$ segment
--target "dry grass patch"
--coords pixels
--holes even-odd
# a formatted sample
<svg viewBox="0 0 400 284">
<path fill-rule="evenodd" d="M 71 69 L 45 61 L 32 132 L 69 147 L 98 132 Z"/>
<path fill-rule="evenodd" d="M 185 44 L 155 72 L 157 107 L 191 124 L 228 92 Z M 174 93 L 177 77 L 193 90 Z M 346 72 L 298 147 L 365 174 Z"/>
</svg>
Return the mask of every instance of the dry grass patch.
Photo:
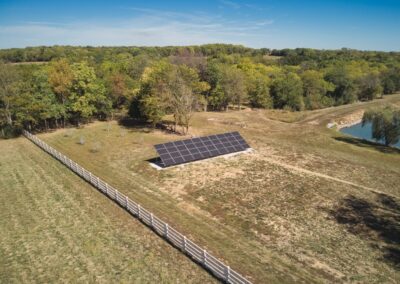
<svg viewBox="0 0 400 284">
<path fill-rule="evenodd" d="M 383 100 L 303 113 L 288 113 L 264 110 L 231 111 L 224 113 L 197 113 L 193 122 L 192 135 L 203 135 L 238 130 L 254 149 L 253 153 L 227 158 L 222 157 L 161 171 L 157 171 L 149 166 L 147 160 L 156 156 L 153 144 L 180 139 L 184 137 L 137 127 L 127 128 L 113 123 L 109 129 L 105 123 L 97 123 L 75 131 L 69 136 L 64 135 L 69 130 L 41 135 L 46 141 L 154 212 L 191 237 L 257 283 L 272 282 L 384 282 L 395 283 L 399 276 L 397 260 L 399 241 L 385 237 L 389 229 L 396 233 L 398 229 L 398 208 L 400 193 L 400 154 L 375 145 L 361 145 L 344 140 L 345 136 L 334 130 L 326 129 L 326 122 L 362 110 L 370 106 L 400 101 L 400 95 L 395 95 Z M 102 147 L 97 153 L 91 153 L 89 144 L 95 141 L 101 142 Z M 360 212 L 369 212 L 372 220 L 361 219 Z M 85 136 L 87 142 L 84 146 L 76 143 L 81 135 Z M 366 204 L 369 211 L 358 206 L 358 202 Z M 382 197 L 394 199 L 385 203 L 380 202 Z M 361 229 L 351 232 L 352 225 Z"/>
<path fill-rule="evenodd" d="M 125 212 L 120 208 L 27 140 L 22 138 L 0 142 L 0 225 L 1 229 L 0 256 L 0 283 L 60 282 L 141 283 L 193 283 L 216 282 L 210 275 Z"/>
</svg>

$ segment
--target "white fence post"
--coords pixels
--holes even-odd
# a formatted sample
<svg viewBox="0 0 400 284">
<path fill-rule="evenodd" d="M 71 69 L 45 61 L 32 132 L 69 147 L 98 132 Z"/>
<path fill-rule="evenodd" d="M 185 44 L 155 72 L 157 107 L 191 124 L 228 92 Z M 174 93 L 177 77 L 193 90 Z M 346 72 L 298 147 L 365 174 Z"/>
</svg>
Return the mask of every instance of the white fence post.
<svg viewBox="0 0 400 284">
<path fill-rule="evenodd" d="M 164 233 L 167 238 L 168 238 L 169 231 L 169 227 L 167 223 L 165 223 L 164 228 Z"/>
<path fill-rule="evenodd" d="M 206 264 L 207 254 L 206 250 L 203 249 L 203 254 L 202 255 L 203 259 L 202 260 L 203 264 Z"/>
<path fill-rule="evenodd" d="M 137 208 L 138 206 L 138 216 L 140 220 L 141 207 L 138 203 Z"/>
<path fill-rule="evenodd" d="M 129 197 L 125 196 L 126 206 L 127 209 L 129 209 L 128 204 L 128 198 Z"/>
<path fill-rule="evenodd" d="M 153 213 L 150 213 L 150 221 L 152 228 L 153 226 Z"/>
<path fill-rule="evenodd" d="M 226 282 L 228 282 L 229 284 L 230 280 L 230 266 L 226 266 L 225 269 L 225 278 Z"/>
<path fill-rule="evenodd" d="M 187 241 L 186 236 L 183 236 L 183 242 L 182 247 L 183 251 L 187 252 L 186 251 Z"/>
</svg>

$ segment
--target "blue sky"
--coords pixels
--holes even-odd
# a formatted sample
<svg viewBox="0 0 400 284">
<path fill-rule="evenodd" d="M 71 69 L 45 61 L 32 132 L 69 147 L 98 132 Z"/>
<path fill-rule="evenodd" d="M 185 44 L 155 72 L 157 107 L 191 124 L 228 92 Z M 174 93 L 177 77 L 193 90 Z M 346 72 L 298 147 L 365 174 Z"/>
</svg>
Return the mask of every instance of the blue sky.
<svg viewBox="0 0 400 284">
<path fill-rule="evenodd" d="M 138 46 L 167 45 L 186 45 L 212 43 L 225 43 L 242 44 L 250 47 L 287 48 L 304 47 L 334 49 L 345 47 L 366 50 L 400 51 L 400 0 L 383 0 L 379 1 L 359 0 L 348 1 L 342 0 L 309 0 L 297 1 L 287 0 L 281 1 L 271 0 L 259 1 L 255 0 L 243 1 L 224 0 L 182 1 L 123 1 L 119 0 L 101 1 L 71 1 L 20 1 L 16 0 L 10 1 L 0 0 L 0 48 L 20 47 L 44 45 L 90 45 L 97 46 L 134 45 Z"/>
</svg>

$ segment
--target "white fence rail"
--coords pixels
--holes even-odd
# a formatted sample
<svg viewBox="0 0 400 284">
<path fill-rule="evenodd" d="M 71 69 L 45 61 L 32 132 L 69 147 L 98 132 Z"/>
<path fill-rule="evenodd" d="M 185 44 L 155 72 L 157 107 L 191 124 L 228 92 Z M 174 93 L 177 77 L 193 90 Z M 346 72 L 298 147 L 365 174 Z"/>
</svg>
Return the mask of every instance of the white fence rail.
<svg viewBox="0 0 400 284">
<path fill-rule="evenodd" d="M 187 238 L 176 230 L 144 208 L 139 204 L 120 192 L 116 189 L 105 182 L 67 157 L 45 143 L 34 135 L 24 130 L 22 134 L 35 144 L 58 160 L 78 175 L 91 184 L 128 211 L 157 233 L 194 260 L 202 265 L 206 269 L 212 273 L 218 278 L 228 283 L 239 284 L 251 284 L 251 282 L 237 272 L 233 270 L 204 249 Z"/>
</svg>

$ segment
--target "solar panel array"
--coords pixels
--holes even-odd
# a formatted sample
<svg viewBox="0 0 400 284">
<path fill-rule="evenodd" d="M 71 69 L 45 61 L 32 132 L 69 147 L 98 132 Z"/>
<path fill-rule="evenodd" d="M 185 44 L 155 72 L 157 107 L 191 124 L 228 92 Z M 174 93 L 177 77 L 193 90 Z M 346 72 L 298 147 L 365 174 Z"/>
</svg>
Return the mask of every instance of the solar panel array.
<svg viewBox="0 0 400 284">
<path fill-rule="evenodd" d="M 180 164 L 227 154 L 247 150 L 249 146 L 239 133 L 238 131 L 221 134 L 213 135 L 166 143 L 162 144 L 158 144 L 154 146 L 160 157 L 162 162 L 162 165 L 166 167 Z"/>
</svg>

